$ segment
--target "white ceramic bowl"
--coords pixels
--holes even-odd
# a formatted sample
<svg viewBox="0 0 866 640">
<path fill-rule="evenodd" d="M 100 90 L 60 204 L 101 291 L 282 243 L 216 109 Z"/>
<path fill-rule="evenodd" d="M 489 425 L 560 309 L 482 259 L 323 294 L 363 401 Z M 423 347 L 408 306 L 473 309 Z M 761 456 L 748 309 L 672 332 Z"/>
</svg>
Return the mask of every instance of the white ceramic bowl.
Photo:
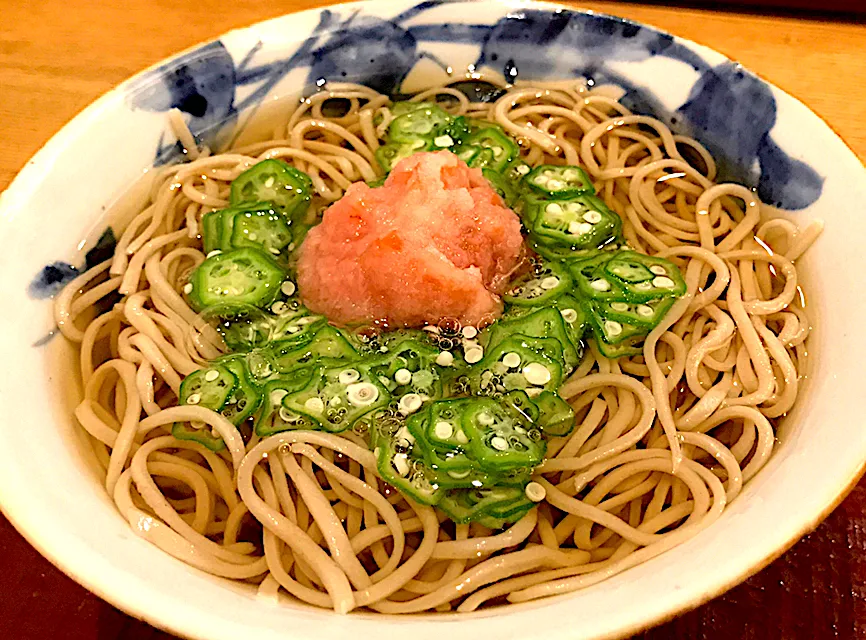
<svg viewBox="0 0 866 640">
<path fill-rule="evenodd" d="M 705 47 L 618 19 L 570 11 L 551 5 L 483 2 L 400 2 L 358 3 L 287 16 L 234 32 L 152 68 L 104 96 L 72 121 L 33 158 L 0 200 L 0 298 L 4 307 L 0 323 L 0 400 L 0 503 L 5 514 L 39 551 L 83 585 L 127 612 L 180 635 L 211 640 L 360 637 L 471 640 L 482 638 L 606 638 L 628 634 L 710 599 L 770 562 L 825 517 L 858 478 L 866 458 L 862 397 L 866 343 L 863 337 L 866 298 L 857 293 L 866 269 L 866 170 L 840 139 L 804 105 Z M 474 64 L 479 71 L 517 72 L 519 78 L 590 76 L 618 81 L 631 89 L 626 100 L 688 130 L 741 168 L 740 178 L 756 186 L 763 199 L 798 209 L 795 219 L 824 218 L 827 230 L 801 264 L 818 326 L 811 343 L 816 363 L 799 405 L 782 429 L 780 446 L 771 460 L 714 525 L 680 547 L 587 590 L 562 598 L 463 616 L 443 615 L 397 618 L 360 614 L 344 617 L 292 603 L 276 606 L 256 599 L 253 592 L 197 572 L 135 536 L 117 512 L 95 476 L 71 417 L 70 399 L 76 392 L 69 348 L 60 338 L 44 343 L 52 328 L 50 279 L 64 276 L 65 265 L 43 272 L 43 266 L 62 260 L 81 265 L 85 250 L 104 226 L 103 211 L 151 166 L 158 152 L 172 154 L 164 111 L 175 105 L 187 110 L 193 130 L 211 142 L 224 138 L 231 122 L 245 123 L 257 109 L 320 78 L 361 80 L 389 90 L 400 79 L 406 88 L 439 75 L 449 65 L 459 72 Z"/>
</svg>

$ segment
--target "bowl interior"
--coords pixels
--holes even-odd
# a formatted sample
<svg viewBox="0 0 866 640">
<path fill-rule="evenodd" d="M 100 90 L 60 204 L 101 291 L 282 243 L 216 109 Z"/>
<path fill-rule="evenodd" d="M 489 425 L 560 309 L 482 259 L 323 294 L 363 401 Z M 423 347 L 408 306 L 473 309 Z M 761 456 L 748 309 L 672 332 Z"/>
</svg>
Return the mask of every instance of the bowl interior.
<svg viewBox="0 0 866 640">
<path fill-rule="evenodd" d="M 103 97 L 69 124 L 32 160 L 0 200 L 0 229 L 7 242 L 1 261 L 0 289 L 7 311 L 0 320 L 0 349 L 8 366 L 0 368 L 0 395 L 9 407 L 0 427 L 0 504 L 8 517 L 44 555 L 96 593 L 132 614 L 186 636 L 200 638 L 315 636 L 334 640 L 348 633 L 398 636 L 410 625 L 413 636 L 430 639 L 445 632 L 457 639 L 479 637 L 612 637 L 625 634 L 710 598 L 758 569 L 818 522 L 859 475 L 866 456 L 866 430 L 861 428 L 858 395 L 866 349 L 857 321 L 866 310 L 866 301 L 854 295 L 866 260 L 849 239 L 866 233 L 866 170 L 831 130 L 802 104 L 704 47 L 623 20 L 538 4 L 482 2 L 358 3 L 287 16 L 228 34 L 147 71 Z M 79 392 L 72 348 L 53 334 L 51 303 L 46 299 L 61 283 L 35 279 L 59 261 L 78 266 L 105 226 L 108 208 L 114 221 L 124 219 L 140 199 L 152 166 L 177 159 L 177 146 L 167 127 L 165 111 L 179 106 L 200 140 L 217 147 L 266 135 L 271 112 L 319 81 L 359 81 L 384 91 L 410 91 L 462 75 L 466 71 L 522 80 L 586 77 L 597 83 L 614 82 L 626 88 L 625 103 L 703 141 L 722 160 L 725 175 L 754 187 L 765 201 L 794 211 L 783 214 L 801 223 L 817 217 L 826 221 L 825 233 L 799 264 L 816 328 L 809 346 L 816 356 L 800 402 L 781 428 L 779 449 L 716 524 L 679 547 L 589 589 L 561 598 L 462 616 L 445 615 L 392 618 L 362 614 L 343 618 L 286 600 L 279 605 L 256 599 L 253 591 L 194 571 L 134 535 L 105 493 L 70 411 Z"/>
</svg>

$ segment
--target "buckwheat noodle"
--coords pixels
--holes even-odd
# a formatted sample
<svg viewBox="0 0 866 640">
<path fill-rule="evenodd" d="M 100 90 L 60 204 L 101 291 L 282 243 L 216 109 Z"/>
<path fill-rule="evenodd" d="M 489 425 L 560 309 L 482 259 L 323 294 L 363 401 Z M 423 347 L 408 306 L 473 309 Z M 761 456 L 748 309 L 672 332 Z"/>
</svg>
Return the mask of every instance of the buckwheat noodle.
<svg viewBox="0 0 866 640">
<path fill-rule="evenodd" d="M 318 214 L 354 181 L 374 179 L 379 172 L 374 156 L 391 119 L 389 98 L 361 85 L 334 84 L 294 105 L 267 141 L 215 154 L 197 147 L 178 112 L 169 119 L 190 161 L 156 170 L 147 205 L 125 223 L 114 257 L 74 279 L 56 299 L 56 321 L 64 336 L 79 345 L 83 397 L 75 412 L 102 468 L 106 488 L 135 532 L 170 554 L 207 573 L 256 585 L 263 599 L 288 594 L 299 601 L 345 613 L 361 606 L 384 613 L 471 611 L 488 603 L 521 602 L 585 588 L 671 549 L 713 523 L 773 452 L 776 423 L 795 403 L 806 367 L 809 325 L 795 263 L 822 230 L 818 222 L 801 229 L 782 219 L 766 220 L 754 192 L 738 184 L 717 184 L 714 159 L 697 141 L 675 134 L 655 118 L 630 113 L 618 100 L 622 92 L 614 86 L 588 88 L 582 80 L 513 86 L 494 103 L 473 103 L 451 87 L 432 88 L 412 100 L 437 100 L 450 111 L 495 121 L 520 141 L 525 161 L 578 164 L 586 168 L 607 205 L 622 217 L 625 237 L 634 249 L 673 260 L 684 272 L 689 290 L 648 338 L 642 356 L 609 361 L 590 343 L 582 361 L 561 392 L 577 412 L 577 425 L 571 436 L 553 440 L 535 478 L 546 490 L 545 501 L 500 533 L 477 524 L 455 525 L 434 509 L 409 502 L 381 481 L 362 434 L 294 431 L 246 441 L 232 423 L 204 407 L 176 406 L 181 379 L 221 353 L 219 343 L 180 294 L 189 272 L 205 259 L 199 237 L 201 215 L 228 204 L 230 182 L 248 167 L 266 158 L 281 158 L 310 175 L 317 193 L 313 208 Z M 176 421 L 212 429 L 228 446 L 219 454 L 169 434 Z M 342 116 L 327 115 L 336 98 L 346 109 Z M 106 310 L 103 301 L 111 294 L 120 300 Z"/>
</svg>

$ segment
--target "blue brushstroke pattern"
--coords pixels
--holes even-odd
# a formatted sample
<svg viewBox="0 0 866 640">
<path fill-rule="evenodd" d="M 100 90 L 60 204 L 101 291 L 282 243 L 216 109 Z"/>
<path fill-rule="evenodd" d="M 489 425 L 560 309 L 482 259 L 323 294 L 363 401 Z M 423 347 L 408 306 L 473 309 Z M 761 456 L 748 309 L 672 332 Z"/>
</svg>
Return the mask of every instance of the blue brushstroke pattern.
<svg viewBox="0 0 866 640">
<path fill-rule="evenodd" d="M 334 10 L 321 11 L 319 24 L 290 58 L 255 66 L 254 60 L 262 45 L 256 45 L 236 66 L 222 43 L 211 43 L 149 73 L 132 87 L 132 105 L 159 112 L 175 107 L 189 114 L 191 131 L 207 144 L 222 126 L 233 121 L 238 111 L 256 106 L 279 80 L 294 69 L 308 67 L 308 86 L 321 85 L 322 80 L 360 82 L 385 93 L 395 93 L 418 60 L 431 55 L 420 47 L 424 41 L 478 45 L 477 68 L 491 67 L 510 79 L 540 79 L 581 75 L 603 82 L 617 82 L 628 91 L 622 102 L 633 111 L 655 115 L 677 131 L 696 134 L 719 158 L 723 176 L 744 181 L 774 205 L 790 209 L 805 208 L 820 196 L 823 180 L 808 165 L 787 155 L 770 137 L 777 106 L 767 85 L 730 62 L 711 69 L 701 57 L 668 35 L 619 18 L 568 11 L 517 10 L 490 25 L 450 23 L 419 25 L 406 24 L 445 0 L 427 0 L 388 20 L 366 16 L 355 10 L 343 19 Z M 674 113 L 666 112 L 653 94 L 629 83 L 610 68 L 610 62 L 648 60 L 657 55 L 682 62 L 702 74 L 687 103 Z M 160 145 L 161 162 L 178 159 L 179 145 Z M 237 86 L 258 85 L 240 105 L 235 103 Z"/>
<path fill-rule="evenodd" d="M 41 300 L 50 298 L 57 294 L 65 285 L 80 274 L 79 270 L 71 264 L 60 261 L 56 261 L 44 267 L 33 279 L 28 286 L 28 295 L 33 298 Z"/>
<path fill-rule="evenodd" d="M 499 20 L 481 43 L 482 47 L 476 66 L 487 65 L 493 67 L 509 65 L 516 68 L 521 77 L 527 79 L 540 79 L 578 75 L 587 69 L 600 67 L 611 61 L 641 61 L 657 55 L 675 58 L 699 70 L 707 67 L 700 57 L 674 41 L 673 37 L 625 20 L 603 15 L 558 11 L 551 12 L 527 10 Z M 540 55 L 539 46 L 553 50 Z"/>
<path fill-rule="evenodd" d="M 776 121 L 777 111 L 775 99 L 767 84 L 735 63 L 726 62 L 705 72 L 693 88 L 687 101 L 680 107 L 679 112 L 683 117 L 683 125 L 692 129 L 688 132 L 701 141 L 721 164 L 721 174 L 756 188 L 763 202 L 785 209 L 794 210 L 802 209 L 819 199 L 824 180 L 811 167 L 785 154 L 769 136 Z"/>
<path fill-rule="evenodd" d="M 393 93 L 418 60 L 417 41 L 413 35 L 393 22 L 365 16 L 361 16 L 344 24 L 332 33 L 325 45 L 312 52 L 308 81 L 312 86 L 320 79 L 362 83 L 382 93 Z"/>
<path fill-rule="evenodd" d="M 130 99 L 133 107 L 156 112 L 163 112 L 175 108 L 189 115 L 188 126 L 197 139 L 210 145 L 221 128 L 233 120 L 236 114 L 234 103 L 236 84 L 235 67 L 231 56 L 221 42 L 212 42 L 182 56 L 143 75 L 131 86 Z M 160 164 L 175 160 L 183 151 L 178 144 L 163 146 L 158 153 Z"/>
</svg>

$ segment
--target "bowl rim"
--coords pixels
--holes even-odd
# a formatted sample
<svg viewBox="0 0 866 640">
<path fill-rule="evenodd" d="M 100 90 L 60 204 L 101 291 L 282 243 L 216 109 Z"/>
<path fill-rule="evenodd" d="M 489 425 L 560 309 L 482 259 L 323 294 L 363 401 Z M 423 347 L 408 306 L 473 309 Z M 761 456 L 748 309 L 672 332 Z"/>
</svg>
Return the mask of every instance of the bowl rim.
<svg viewBox="0 0 866 640">
<path fill-rule="evenodd" d="M 184 615 L 182 602 L 173 609 L 149 609 L 141 604 L 141 598 L 124 596 L 122 591 L 111 589 L 128 570 L 111 567 L 112 573 L 89 571 L 68 558 L 68 551 L 33 523 L 25 502 L 15 500 L 12 490 L 0 483 L 0 511 L 24 539 L 56 568 L 95 595 L 130 616 L 163 631 L 191 640 L 208 640 L 191 616 Z M 67 145 L 79 127 L 109 109 L 120 94 L 138 79 L 172 61 L 233 34 L 255 29 L 265 24 L 281 20 L 290 15 L 316 15 L 325 10 L 343 10 L 360 9 L 375 4 L 365 0 L 353 0 L 282 14 L 224 32 L 212 38 L 201 41 L 159 60 L 128 77 L 92 101 L 72 118 L 29 158 L 0 195 L 0 214 L 13 198 L 26 198 L 42 180 L 38 168 Z M 819 512 L 801 517 L 783 542 L 765 550 L 761 558 L 728 577 L 724 577 L 703 591 L 641 620 L 594 637 L 600 639 L 623 638 L 667 622 L 714 599 L 766 567 L 786 552 L 805 535 L 812 531 L 841 504 L 866 473 L 866 458 L 852 471 L 846 482 Z M 643 22 L 600 11 L 544 0 L 480 0 L 479 4 L 490 4 L 519 9 L 530 8 L 549 12 L 559 11 L 607 18 L 673 37 L 693 50 L 708 52 L 726 61 L 735 61 L 726 55 L 710 47 Z M 776 92 L 806 110 L 825 126 L 837 143 L 841 143 L 865 171 L 866 165 L 830 123 L 798 98 L 749 68 L 742 67 L 743 71 L 758 78 Z M 413 0 L 379 0 L 378 4 L 414 5 Z M 444 3 L 463 3 L 471 0 L 443 0 Z M 460 614 L 460 618 L 469 619 L 473 614 Z M 394 619 L 394 616 L 377 615 L 384 619 Z M 552 599 L 568 598 L 567 594 Z"/>
</svg>

